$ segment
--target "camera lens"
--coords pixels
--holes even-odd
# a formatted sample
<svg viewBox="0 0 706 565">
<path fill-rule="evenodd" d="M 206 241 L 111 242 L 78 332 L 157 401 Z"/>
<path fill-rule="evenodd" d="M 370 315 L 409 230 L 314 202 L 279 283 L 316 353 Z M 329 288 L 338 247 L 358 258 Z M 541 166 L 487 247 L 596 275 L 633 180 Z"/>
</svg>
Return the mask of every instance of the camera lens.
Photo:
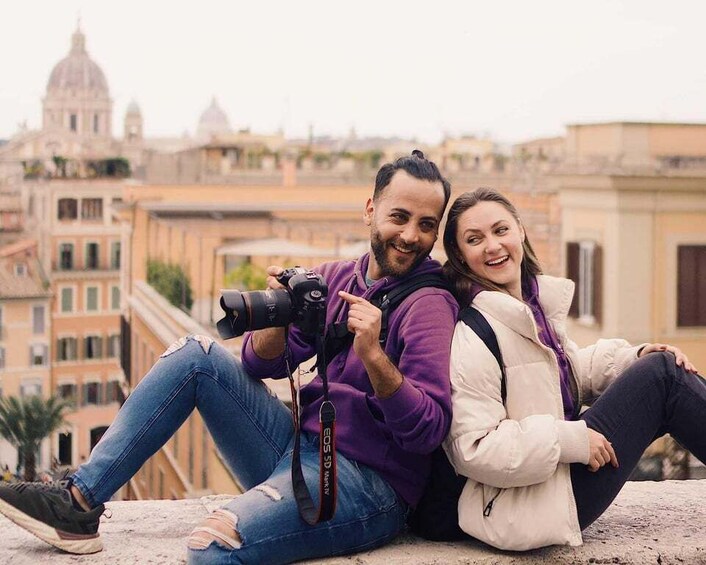
<svg viewBox="0 0 706 565">
<path fill-rule="evenodd" d="M 254 330 L 271 327 L 280 327 L 288 325 L 291 321 L 292 309 L 292 305 L 289 292 L 283 289 L 275 289 L 277 290 L 254 291 L 242 293 L 247 310 L 248 318 L 247 330 Z"/>
<path fill-rule="evenodd" d="M 220 335 L 225 339 L 239 336 L 249 330 L 254 330 L 272 327 L 282 327 L 288 325 L 292 320 L 292 305 L 290 296 L 288 291 L 283 289 L 271 290 L 242 292 L 235 290 L 222 290 L 221 307 L 225 313 L 225 317 L 217 322 L 217 328 Z"/>
</svg>

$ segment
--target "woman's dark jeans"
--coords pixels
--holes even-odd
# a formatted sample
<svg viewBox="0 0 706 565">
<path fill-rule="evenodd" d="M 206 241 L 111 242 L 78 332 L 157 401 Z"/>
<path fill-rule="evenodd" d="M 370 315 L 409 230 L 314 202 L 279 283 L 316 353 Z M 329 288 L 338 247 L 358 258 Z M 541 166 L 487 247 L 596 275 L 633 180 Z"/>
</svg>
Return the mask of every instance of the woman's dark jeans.
<svg viewBox="0 0 706 565">
<path fill-rule="evenodd" d="M 593 473 L 584 464 L 571 464 L 571 477 L 581 530 L 586 528 L 607 509 L 631 474 L 644 451 L 654 439 L 668 433 L 702 462 L 706 463 L 706 381 L 700 376 L 689 373 L 676 365 L 674 356 L 669 353 L 650 353 L 633 364 L 615 381 L 581 417 L 589 427 L 603 434 L 612 444 L 620 467 L 615 468 L 609 463 Z"/>
</svg>

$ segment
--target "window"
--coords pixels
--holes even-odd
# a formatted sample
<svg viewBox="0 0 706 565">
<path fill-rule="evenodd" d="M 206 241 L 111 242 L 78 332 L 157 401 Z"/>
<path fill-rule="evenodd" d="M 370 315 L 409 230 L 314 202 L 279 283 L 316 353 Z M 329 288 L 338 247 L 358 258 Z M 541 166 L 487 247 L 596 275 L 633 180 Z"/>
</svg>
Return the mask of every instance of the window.
<svg viewBox="0 0 706 565">
<path fill-rule="evenodd" d="M 43 366 L 47 364 L 47 355 L 48 349 L 47 345 L 43 344 L 32 344 L 29 349 L 30 351 L 30 360 L 29 364 L 32 366 Z"/>
<path fill-rule="evenodd" d="M 73 312 L 73 288 L 69 287 L 61 288 L 61 312 Z"/>
<path fill-rule="evenodd" d="M 77 127 L 77 122 L 78 122 L 77 118 L 77 114 L 70 114 L 70 129 L 71 131 L 76 132 L 78 128 Z"/>
<path fill-rule="evenodd" d="M 88 270 L 94 270 L 99 268 L 100 255 L 100 251 L 99 244 L 95 242 L 91 242 L 86 244 L 86 249 L 85 268 Z"/>
<path fill-rule="evenodd" d="M 34 334 L 45 334 L 45 306 L 41 305 L 37 305 L 32 307 L 33 331 Z"/>
<path fill-rule="evenodd" d="M 58 200 L 58 220 L 77 220 L 77 199 L 71 198 L 63 198 Z"/>
<path fill-rule="evenodd" d="M 81 200 L 81 218 L 85 220 L 98 220 L 102 219 L 102 214 L 103 200 L 99 198 L 86 198 Z"/>
<path fill-rule="evenodd" d="M 98 133 L 99 129 L 99 116 L 98 114 L 94 114 L 93 119 L 93 129 L 94 133 Z"/>
<path fill-rule="evenodd" d="M 59 434 L 59 450 L 58 455 L 59 463 L 62 465 L 72 466 L 72 432 L 63 432 Z"/>
<path fill-rule="evenodd" d="M 116 241 L 111 244 L 110 268 L 114 270 L 120 270 L 120 258 L 121 246 L 120 242 Z"/>
<path fill-rule="evenodd" d="M 706 326 L 706 245 L 680 245 L 678 249 L 677 304 L 677 327 L 685 327 Z"/>
<path fill-rule="evenodd" d="M 84 359 L 98 359 L 102 357 L 102 338 L 99 336 L 87 336 L 84 340 Z"/>
<path fill-rule="evenodd" d="M 111 358 L 115 358 L 119 356 L 121 348 L 120 334 L 116 334 L 108 337 L 107 346 L 107 357 Z"/>
<path fill-rule="evenodd" d="M 586 323 L 600 323 L 602 310 L 602 249 L 598 244 L 592 241 L 567 242 L 567 277 L 575 282 L 576 287 L 572 303 L 568 314 Z"/>
<path fill-rule="evenodd" d="M 92 451 L 95 446 L 102 438 L 108 428 L 107 426 L 102 426 L 90 430 L 90 450 Z"/>
<path fill-rule="evenodd" d="M 74 337 L 66 337 L 57 339 L 57 361 L 69 361 L 77 359 L 77 339 Z"/>
<path fill-rule="evenodd" d="M 70 243 L 62 243 L 59 247 L 60 270 L 73 270 L 74 245 Z"/>
<path fill-rule="evenodd" d="M 74 400 L 76 397 L 77 388 L 75 383 L 65 383 L 63 384 L 59 384 L 57 388 L 57 395 L 61 398 L 67 400 Z"/>
<path fill-rule="evenodd" d="M 1 306 L 0 308 L 0 340 L 4 339 L 5 335 L 4 337 L 3 318 L 3 310 Z"/>
<path fill-rule="evenodd" d="M 123 398 L 123 394 L 120 385 L 118 381 L 110 381 L 105 384 L 105 403 L 107 404 L 115 402 L 120 402 Z"/>
<path fill-rule="evenodd" d="M 41 380 L 35 379 L 27 380 L 22 382 L 20 386 L 20 395 L 23 397 L 38 395 L 42 394 Z"/>
<path fill-rule="evenodd" d="M 92 311 L 94 312 L 99 310 L 98 305 L 98 287 L 92 286 L 86 289 L 86 311 Z"/>
<path fill-rule="evenodd" d="M 117 286 L 111 286 L 111 310 L 120 310 L 120 288 Z"/>
<path fill-rule="evenodd" d="M 0 347 L 0 369 L 6 368 L 5 367 L 5 349 L 4 347 Z"/>
<path fill-rule="evenodd" d="M 21 262 L 19 263 L 15 263 L 14 268 L 14 272 L 15 276 L 20 277 L 26 277 L 27 275 L 27 267 L 26 263 Z"/>
<path fill-rule="evenodd" d="M 88 383 L 84 383 L 83 388 L 83 404 L 96 404 L 96 405 L 101 403 L 101 382 L 90 382 Z"/>
</svg>

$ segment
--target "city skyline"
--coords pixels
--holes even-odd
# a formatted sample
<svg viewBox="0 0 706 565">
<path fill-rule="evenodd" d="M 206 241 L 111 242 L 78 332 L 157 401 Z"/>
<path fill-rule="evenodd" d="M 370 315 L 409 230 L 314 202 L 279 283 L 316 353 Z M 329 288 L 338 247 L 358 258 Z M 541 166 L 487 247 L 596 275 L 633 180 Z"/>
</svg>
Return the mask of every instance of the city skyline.
<svg viewBox="0 0 706 565">
<path fill-rule="evenodd" d="M 436 143 L 444 135 L 472 134 L 509 142 L 562 134 L 567 123 L 620 120 L 706 122 L 706 74 L 698 65 L 696 54 L 704 51 L 706 40 L 699 30 L 706 8 L 693 2 L 674 2 L 667 13 L 658 2 L 594 2 L 589 12 L 578 10 L 575 4 L 544 1 L 530 5 L 509 0 L 488 5 L 475 2 L 441 2 L 432 9 L 419 2 L 358 3 L 348 8 L 315 1 L 303 6 L 281 3 L 237 5 L 212 1 L 176 7 L 165 2 L 139 3 L 128 0 L 122 3 L 65 1 L 61 4 L 35 0 L 10 7 L 0 34 L 4 70 L 0 88 L 0 138 L 10 138 L 24 121 L 30 129 L 40 128 L 41 102 L 52 67 L 67 54 L 79 16 L 90 56 L 104 70 L 113 102 L 113 133 L 118 137 L 127 105 L 134 99 L 143 111 L 145 136 L 179 136 L 185 131 L 194 133 L 199 116 L 215 95 L 234 128 L 266 133 L 282 129 L 287 137 L 306 137 L 311 126 L 315 135 L 345 136 L 354 127 L 359 136 L 401 136 Z"/>
</svg>

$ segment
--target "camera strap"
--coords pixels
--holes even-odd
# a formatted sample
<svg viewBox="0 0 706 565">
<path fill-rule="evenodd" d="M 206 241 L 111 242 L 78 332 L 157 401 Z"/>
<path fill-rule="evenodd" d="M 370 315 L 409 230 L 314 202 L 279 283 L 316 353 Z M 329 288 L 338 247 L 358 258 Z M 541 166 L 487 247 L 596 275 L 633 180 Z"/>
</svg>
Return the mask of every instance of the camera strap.
<svg viewBox="0 0 706 565">
<path fill-rule="evenodd" d="M 326 370 L 323 328 L 316 334 L 317 369 L 323 384 L 323 400 L 319 413 L 320 426 L 319 443 L 319 507 L 315 506 L 303 474 L 300 457 L 301 437 L 301 428 L 298 395 L 290 365 L 290 353 L 288 341 L 288 328 L 285 328 L 285 360 L 292 398 L 292 413 L 294 429 L 294 446 L 291 468 L 293 491 L 301 517 L 310 525 L 329 520 L 333 517 L 336 508 L 337 484 L 336 452 L 335 445 L 335 408 L 329 397 Z"/>
</svg>

